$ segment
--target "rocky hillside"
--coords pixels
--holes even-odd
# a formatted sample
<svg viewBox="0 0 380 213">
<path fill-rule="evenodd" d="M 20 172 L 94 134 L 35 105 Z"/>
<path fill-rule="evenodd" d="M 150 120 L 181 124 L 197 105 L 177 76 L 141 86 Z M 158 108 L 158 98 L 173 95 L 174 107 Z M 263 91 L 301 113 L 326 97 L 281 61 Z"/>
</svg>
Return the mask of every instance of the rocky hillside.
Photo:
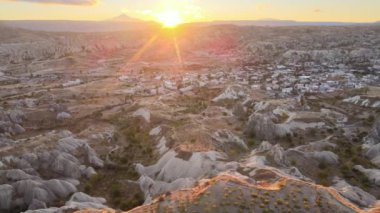
<svg viewBox="0 0 380 213">
<path fill-rule="evenodd" d="M 196 183 L 193 188 L 185 189 L 167 193 L 156 197 L 151 203 L 128 211 L 132 213 L 136 212 L 379 212 L 380 208 L 361 209 L 345 198 L 335 189 L 318 185 L 293 178 L 271 168 L 254 169 L 245 167 L 241 169 L 245 175 L 238 172 L 230 172 L 222 173 L 211 179 L 204 179 Z M 76 212 L 117 212 L 113 210 L 82 210 Z M 350 192 L 352 196 L 361 196 L 360 192 Z"/>
<path fill-rule="evenodd" d="M 192 26 L 177 31 L 93 33 L 53 33 L 11 30 L 0 45 L 0 212 L 120 212 L 375 212 L 379 212 L 380 186 L 380 120 L 380 102 L 379 29 L 375 27 L 320 27 L 278 28 L 219 26 L 200 27 L 195 32 Z"/>
</svg>

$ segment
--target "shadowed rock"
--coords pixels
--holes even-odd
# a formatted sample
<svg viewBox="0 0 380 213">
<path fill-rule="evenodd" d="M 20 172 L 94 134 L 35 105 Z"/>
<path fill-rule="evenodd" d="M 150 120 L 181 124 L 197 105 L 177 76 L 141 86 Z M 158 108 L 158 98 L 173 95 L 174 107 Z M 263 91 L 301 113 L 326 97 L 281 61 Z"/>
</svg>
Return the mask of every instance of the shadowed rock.
<svg viewBox="0 0 380 213">
<path fill-rule="evenodd" d="M 362 207 L 369 207 L 375 203 L 377 202 L 376 198 L 372 195 L 364 191 L 358 187 L 353 186 L 349 185 L 346 181 L 335 178 L 333 187 L 337 189 L 340 194 L 351 201 L 358 205 Z"/>
<path fill-rule="evenodd" d="M 11 206 L 13 191 L 13 187 L 11 185 L 5 184 L 4 185 L 0 185 L 0 210 L 9 210 Z"/>
</svg>

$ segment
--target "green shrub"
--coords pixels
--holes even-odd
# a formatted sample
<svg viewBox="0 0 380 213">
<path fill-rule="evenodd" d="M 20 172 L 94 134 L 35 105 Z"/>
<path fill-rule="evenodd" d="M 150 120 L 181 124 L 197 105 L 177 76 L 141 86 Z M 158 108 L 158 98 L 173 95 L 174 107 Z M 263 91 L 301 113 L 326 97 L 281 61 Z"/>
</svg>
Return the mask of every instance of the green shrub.
<svg viewBox="0 0 380 213">
<path fill-rule="evenodd" d="M 88 183 L 85 183 L 84 187 L 84 191 L 87 193 L 91 191 L 92 187 L 92 185 L 91 184 L 87 182 Z"/>
<path fill-rule="evenodd" d="M 320 164 L 319 162 L 318 168 L 322 170 L 326 169 L 327 167 L 326 163 L 322 162 Z"/>
<path fill-rule="evenodd" d="M 249 138 L 247 141 L 248 146 L 253 147 L 256 143 L 256 142 L 253 138 Z"/>
<path fill-rule="evenodd" d="M 120 197 L 122 193 L 121 192 L 121 188 L 120 184 L 116 183 L 115 183 L 111 185 L 111 196 L 114 198 L 116 198 Z"/>
<path fill-rule="evenodd" d="M 97 174 L 92 175 L 89 180 L 89 182 L 91 185 L 95 185 L 96 184 L 103 178 L 101 174 L 97 173 Z"/>
</svg>

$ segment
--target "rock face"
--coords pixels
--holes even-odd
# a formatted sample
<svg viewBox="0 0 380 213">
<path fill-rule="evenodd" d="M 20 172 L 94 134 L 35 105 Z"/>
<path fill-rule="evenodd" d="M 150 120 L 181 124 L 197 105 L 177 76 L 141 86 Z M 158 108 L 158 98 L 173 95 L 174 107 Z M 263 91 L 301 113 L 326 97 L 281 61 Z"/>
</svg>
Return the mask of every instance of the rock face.
<svg viewBox="0 0 380 213">
<path fill-rule="evenodd" d="M 156 146 L 158 151 L 160 155 L 162 155 L 169 150 L 167 146 L 166 147 L 166 142 L 167 142 L 165 137 L 163 136 L 159 141 L 157 145 Z"/>
<path fill-rule="evenodd" d="M 7 170 L 5 175 L 8 180 L 13 181 L 25 180 L 27 179 L 38 178 L 33 176 L 26 173 L 22 170 L 18 169 L 10 169 L 12 170 Z M 2 174 L 1 170 L 0 172 L 0 176 Z"/>
<path fill-rule="evenodd" d="M 69 201 L 66 202 L 64 207 L 61 207 L 61 209 L 76 209 L 95 208 L 108 208 L 104 205 L 106 202 L 107 201 L 103 198 L 97 197 L 92 197 L 82 192 L 76 192 L 78 193 L 74 193 L 69 200 Z"/>
<path fill-rule="evenodd" d="M 61 132 L 53 132 L 46 134 L 45 139 L 51 137 L 52 140 L 58 140 L 56 147 L 51 147 L 41 148 L 35 153 L 27 153 L 20 156 L 5 156 L 0 158 L 2 164 L 0 174 L 0 192 L 0 209 L 18 208 L 19 209 L 28 209 L 32 210 L 45 208 L 53 204 L 58 201 L 64 201 L 71 195 L 77 191 L 78 179 L 83 177 L 88 178 L 97 173 L 92 166 L 97 167 L 103 167 L 103 162 L 89 145 L 86 140 L 75 138 L 73 134 L 67 131 Z M 87 197 L 83 194 L 77 194 L 65 205 L 71 208 L 105 208 L 104 199 Z M 39 174 L 42 170 L 45 176 L 47 173 L 50 178 L 44 179 L 44 176 Z M 91 166 L 84 165 L 89 163 Z"/>
<path fill-rule="evenodd" d="M 35 208 L 44 204 L 42 203 L 38 203 L 38 201 L 34 200 L 28 211 L 25 212 L 28 213 L 44 213 L 49 212 L 47 213 L 53 212 L 51 213 L 60 212 L 73 212 L 74 210 L 83 209 L 88 209 L 92 208 L 97 209 L 105 209 L 109 208 L 103 204 L 107 201 L 103 198 L 96 197 L 92 197 L 86 194 L 81 192 L 78 192 L 73 194 L 70 198 L 65 204 L 65 205 L 59 208 L 55 207 L 50 208 L 46 208 L 42 206 L 42 208 Z"/>
<path fill-rule="evenodd" d="M 162 129 L 161 130 L 161 126 L 158 126 L 154 128 L 149 132 L 150 137 L 151 136 L 156 136 L 160 134 Z"/>
<path fill-rule="evenodd" d="M 78 53 L 83 51 L 83 46 L 85 41 L 80 41 L 76 39 L 60 38 L 57 37 L 50 40 L 41 40 L 34 42 L 23 42 L 11 44 L 3 43 L 0 47 L 0 51 L 5 54 L 9 55 L 9 57 L 4 57 L 5 62 L 2 60 L 3 63 L 7 63 L 11 62 L 15 63 L 19 63 L 33 59 L 36 60 L 41 60 L 54 59 L 61 58 L 69 54 Z M 95 51 L 100 49 L 104 47 L 107 48 L 112 45 L 108 44 L 104 44 L 102 41 L 96 44 L 87 44 L 85 49 L 91 51 Z M 116 48 L 115 46 L 111 48 Z"/>
<path fill-rule="evenodd" d="M 64 176 L 73 178 L 77 179 L 80 178 L 81 174 L 79 167 L 80 163 L 77 158 L 68 153 L 64 153 L 56 151 L 51 152 L 53 153 L 49 153 L 50 155 L 49 157 L 52 161 L 50 168 L 53 171 Z"/>
<path fill-rule="evenodd" d="M 339 112 L 328 109 L 321 109 L 321 113 L 327 118 L 333 119 L 338 123 L 336 124 L 340 125 L 347 122 L 348 119 L 347 116 Z"/>
<path fill-rule="evenodd" d="M 380 143 L 377 144 L 372 146 L 371 146 L 365 149 L 365 153 L 366 157 L 368 157 L 374 165 L 376 165 L 379 169 L 380 167 Z"/>
<path fill-rule="evenodd" d="M 41 201 L 37 200 L 33 200 L 31 204 L 29 206 L 29 210 L 35 210 L 42 209 L 46 209 L 47 207 L 45 203 Z"/>
<path fill-rule="evenodd" d="M 289 135 L 290 137 L 293 133 L 313 128 L 321 128 L 325 126 L 325 122 L 308 122 L 298 121 L 291 118 L 296 113 L 289 112 L 282 109 L 277 108 L 271 112 L 265 112 L 264 114 L 258 113 L 253 113 L 249 118 L 248 123 L 244 130 L 245 134 L 249 135 L 261 140 L 275 141 L 275 139 L 281 138 Z M 285 118 L 285 120 L 281 120 Z"/>
<path fill-rule="evenodd" d="M 305 169 L 309 167 L 316 166 L 320 165 L 322 163 L 328 165 L 337 165 L 339 161 L 338 162 L 338 157 L 335 153 L 328 151 L 306 151 L 306 152 L 295 149 L 289 149 L 284 152 L 284 161 L 287 165 L 291 165 L 293 163 L 292 162 L 296 164 L 298 168 L 302 168 Z"/>
<path fill-rule="evenodd" d="M 353 186 L 349 185 L 346 181 L 335 178 L 333 187 L 344 197 L 348 199 L 352 202 L 362 207 L 369 207 L 376 203 L 376 198 L 372 195 L 364 191 L 358 187 Z"/>
<path fill-rule="evenodd" d="M 44 181 L 44 186 L 55 196 L 58 198 L 64 198 L 77 191 L 76 186 L 70 182 L 63 180 L 52 179 L 45 182 Z"/>
<path fill-rule="evenodd" d="M 357 165 L 353 167 L 355 169 L 367 176 L 370 182 L 377 185 L 378 186 L 380 186 L 380 170 L 378 169 L 367 169 L 360 165 Z"/>
<path fill-rule="evenodd" d="M 213 134 L 212 138 L 218 143 L 222 146 L 227 145 L 234 145 L 246 150 L 248 149 L 248 148 L 245 142 L 237 136 L 230 131 L 225 129 L 221 130 L 219 130 Z"/>
<path fill-rule="evenodd" d="M 317 152 L 313 152 L 307 153 L 307 156 L 316 160 L 320 163 L 324 163 L 330 165 L 337 165 L 338 163 L 338 156 L 334 153 L 330 151 L 320 151 L 322 152 L 315 151 Z"/>
<path fill-rule="evenodd" d="M 309 150 L 316 151 L 322 151 L 327 148 L 336 148 L 337 145 L 333 143 L 327 141 L 328 138 L 319 141 L 313 142 L 307 143 L 309 144 L 299 146 L 294 148 L 295 149 L 301 151 L 311 151 Z"/>
<path fill-rule="evenodd" d="M 240 98 L 244 98 L 246 95 L 246 93 L 242 87 L 237 85 L 233 85 L 228 87 L 219 95 L 212 100 L 215 102 L 226 100 L 236 100 Z"/>
<path fill-rule="evenodd" d="M 152 201 L 152 197 L 153 197 L 160 194 L 173 191 L 184 188 L 188 188 L 193 186 L 196 180 L 193 178 L 180 178 L 170 183 L 162 181 L 156 181 L 149 177 L 144 175 L 140 177 L 138 181 L 140 186 L 141 190 L 144 191 L 145 197 L 145 203 L 149 203 Z"/>
<path fill-rule="evenodd" d="M 300 171 L 309 170 L 314 167 L 318 166 L 322 163 L 328 165 L 337 165 L 339 161 L 338 157 L 335 153 L 328 151 L 317 151 L 328 145 L 327 142 L 320 141 L 311 143 L 307 145 L 302 146 L 285 150 L 280 144 L 273 145 L 267 141 L 263 141 L 259 146 L 259 147 L 253 150 L 244 163 L 245 166 L 252 168 L 262 168 L 268 166 L 273 166 L 281 168 L 281 170 L 287 174 L 306 181 L 310 181 L 310 179 L 302 174 Z M 297 168 L 292 165 L 297 164 Z"/>
<path fill-rule="evenodd" d="M 80 168 L 82 175 L 83 176 L 88 178 L 92 178 L 90 177 L 97 174 L 94 168 L 90 167 L 85 168 L 87 167 L 83 165 L 81 165 Z"/>
<path fill-rule="evenodd" d="M 285 165 L 284 156 L 284 150 L 279 144 L 273 145 L 266 141 L 263 141 L 258 148 L 252 151 L 249 160 L 252 164 L 255 160 L 261 159 L 261 162 L 255 162 L 262 166 L 266 163 L 268 158 L 272 159 L 277 165 L 283 166 Z M 257 158 L 257 156 L 261 156 L 261 158 Z"/>
<path fill-rule="evenodd" d="M 228 163 L 222 162 L 227 157 L 223 154 L 215 151 L 205 152 L 198 152 L 192 153 L 190 159 L 182 159 L 180 155 L 173 150 L 169 150 L 164 154 L 156 164 L 145 167 L 140 164 L 136 164 L 136 169 L 141 176 L 139 180 L 140 186 L 145 194 L 146 202 L 150 202 L 151 197 L 159 193 L 190 186 L 197 180 L 203 177 L 206 177 L 210 175 L 215 175 L 221 171 L 232 169 L 237 169 L 238 164 L 233 162 Z"/>
<path fill-rule="evenodd" d="M 259 146 L 259 147 L 253 150 L 248 157 L 245 163 L 246 163 L 245 167 L 246 166 L 251 168 L 258 167 L 260 168 L 265 166 L 268 162 L 267 161 L 267 157 L 275 157 L 273 156 L 269 156 L 268 153 L 272 151 L 271 150 L 273 147 L 273 145 L 267 141 L 263 141 Z M 278 162 L 278 163 L 283 164 L 282 162 Z"/>
<path fill-rule="evenodd" d="M 7 137 L 10 135 L 0 134 L 0 147 L 8 145 L 11 145 L 15 143 L 16 142 L 11 139 Z M 0 164 L 0 169 L 1 167 L 1 162 Z"/>
<path fill-rule="evenodd" d="M 285 135 L 289 132 L 280 125 L 274 123 L 269 116 L 267 116 L 260 114 L 254 113 L 254 114 L 250 116 L 248 124 L 245 130 L 245 134 L 253 135 L 257 138 L 261 140 L 272 140 L 276 138 L 277 137 L 281 137 Z"/>
<path fill-rule="evenodd" d="M 343 102 L 350 103 L 361 106 L 366 107 L 379 108 L 380 106 L 379 102 L 371 102 L 369 99 L 363 98 L 360 96 L 355 96 L 343 100 Z"/>
<path fill-rule="evenodd" d="M 255 112 L 263 111 L 267 109 L 270 105 L 269 103 L 264 101 L 259 101 L 261 102 L 256 103 L 254 107 Z"/>
<path fill-rule="evenodd" d="M 9 210 L 11 206 L 11 204 L 13 193 L 13 187 L 11 185 L 5 184 L 4 185 L 0 185 L 0 210 Z"/>
<path fill-rule="evenodd" d="M 137 171 L 142 175 L 146 175 L 158 180 L 167 182 L 171 182 L 177 179 L 182 178 L 197 178 L 208 175 L 215 174 L 221 171 L 227 170 L 227 168 L 236 168 L 237 164 L 232 163 L 228 163 L 222 162 L 227 157 L 223 154 L 218 152 L 213 151 L 205 152 L 198 152 L 192 153 L 191 157 L 187 160 L 180 158 L 179 154 L 172 150 L 170 150 L 162 156 L 156 164 L 149 166 L 145 167 L 140 164 L 136 166 Z"/>
<path fill-rule="evenodd" d="M 63 121 L 71 118 L 71 115 L 69 113 L 65 112 L 60 112 L 59 114 L 58 112 L 56 119 L 59 121 Z"/>
<path fill-rule="evenodd" d="M 69 182 L 64 180 L 53 179 L 51 180 L 24 180 L 18 181 L 12 184 L 15 191 L 14 196 L 19 197 L 17 198 L 22 198 L 22 206 L 18 206 L 20 208 L 24 208 L 32 205 L 34 209 L 35 207 L 37 200 L 39 204 L 49 205 L 58 200 L 64 199 L 71 194 L 77 191 L 77 189 L 75 185 Z M 18 200 L 11 197 L 14 202 Z M 13 204 L 17 205 L 17 203 Z"/>
<path fill-rule="evenodd" d="M 92 197 L 82 192 L 77 192 L 72 195 L 69 201 L 76 202 L 85 202 L 96 203 L 103 204 L 107 201 L 103 198 L 97 197 Z"/>
<path fill-rule="evenodd" d="M 248 116 L 247 107 L 243 106 L 245 105 L 240 104 L 236 104 L 233 108 L 232 112 L 234 116 L 235 116 L 239 119 L 241 120 L 245 120 Z"/>
<path fill-rule="evenodd" d="M 69 81 L 67 82 L 62 84 L 63 87 L 69 87 L 78 85 L 82 83 L 83 82 L 79 79 L 75 79 L 77 80 Z"/>
<path fill-rule="evenodd" d="M 282 201 L 290 198 L 286 198 L 293 191 L 296 186 L 302 193 L 292 193 L 291 204 L 297 206 L 295 212 L 329 212 L 330 210 L 334 212 L 360 212 L 361 210 L 349 201 L 343 198 L 328 187 L 319 186 L 312 183 L 293 179 L 283 175 L 275 170 L 268 168 L 264 168 L 255 171 L 254 176 L 246 176 L 236 172 L 224 172 L 211 179 L 206 179 L 199 182 L 195 187 L 184 189 L 180 191 L 175 191 L 168 195 L 162 196 L 143 206 L 132 210 L 129 212 L 143 212 L 162 207 L 166 209 L 177 208 L 176 203 L 184 203 L 180 205 L 189 212 L 200 212 L 204 209 L 210 208 L 212 212 L 237 212 L 241 211 L 246 212 L 265 212 L 266 210 L 276 212 L 286 212 L 289 204 L 282 205 Z M 260 196 L 267 196 L 269 201 L 264 205 L 259 202 Z M 226 199 L 234 204 L 226 205 Z M 207 200 L 207 202 L 196 202 L 203 199 Z M 266 184 L 261 184 L 263 180 Z"/>
<path fill-rule="evenodd" d="M 142 108 L 139 109 L 133 113 L 133 116 L 136 117 L 141 117 L 148 123 L 150 123 L 150 119 L 151 115 L 149 110 Z"/>
<path fill-rule="evenodd" d="M 78 139 L 71 137 L 68 137 L 61 139 L 58 141 L 58 145 L 59 143 L 58 149 L 64 152 L 70 153 L 74 151 L 79 149 L 83 149 L 85 153 L 86 157 L 86 158 L 90 164 L 96 167 L 103 167 L 104 164 L 102 160 L 98 157 L 96 153 L 88 144 L 86 140 Z"/>
<path fill-rule="evenodd" d="M 370 134 L 366 137 L 362 146 L 365 156 L 369 158 L 373 164 L 380 168 L 380 120 L 377 120 L 374 125 Z"/>
<path fill-rule="evenodd" d="M 19 134 L 25 132 L 25 130 L 21 125 L 21 124 L 25 118 L 25 117 L 24 113 L 20 110 L 14 109 L 15 110 L 6 111 L 2 108 L 0 106 L 0 135 L 3 133 L 8 133 L 12 135 Z"/>
</svg>

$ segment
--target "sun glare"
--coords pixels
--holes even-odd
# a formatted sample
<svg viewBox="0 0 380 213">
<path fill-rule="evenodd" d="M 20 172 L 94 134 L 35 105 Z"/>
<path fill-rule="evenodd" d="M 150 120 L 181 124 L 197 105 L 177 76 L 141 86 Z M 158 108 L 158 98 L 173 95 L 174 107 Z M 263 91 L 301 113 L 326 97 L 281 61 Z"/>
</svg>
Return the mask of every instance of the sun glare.
<svg viewBox="0 0 380 213">
<path fill-rule="evenodd" d="M 183 22 L 182 18 L 179 12 L 175 10 L 167 10 L 156 14 L 157 21 L 158 20 L 164 27 L 169 28 L 174 28 L 176 27 Z"/>
</svg>

